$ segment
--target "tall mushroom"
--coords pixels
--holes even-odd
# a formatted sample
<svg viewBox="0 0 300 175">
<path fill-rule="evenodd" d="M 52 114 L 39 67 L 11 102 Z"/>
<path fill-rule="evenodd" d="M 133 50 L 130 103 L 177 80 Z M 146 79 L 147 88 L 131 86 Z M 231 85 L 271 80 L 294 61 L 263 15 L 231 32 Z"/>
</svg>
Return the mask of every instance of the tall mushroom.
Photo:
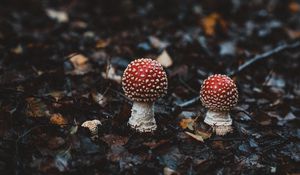
<svg viewBox="0 0 300 175">
<path fill-rule="evenodd" d="M 154 101 L 166 94 L 168 85 L 167 78 L 166 74 L 162 67 L 160 63 L 155 60 L 142 58 L 132 61 L 128 66 L 124 72 L 122 79 L 122 85 L 126 96 L 130 98 L 133 102 L 131 116 L 129 119 L 128 124 L 133 128 L 140 132 L 153 132 L 157 127 L 156 122 L 154 116 Z"/>
<path fill-rule="evenodd" d="M 238 93 L 236 85 L 229 77 L 225 75 L 216 74 L 208 77 L 203 83 L 200 92 L 200 98 L 202 103 L 208 110 L 206 114 L 204 122 L 213 127 L 213 128 L 217 135 L 225 135 L 230 132 L 232 132 L 232 120 L 229 111 L 237 104 L 238 100 Z"/>
</svg>

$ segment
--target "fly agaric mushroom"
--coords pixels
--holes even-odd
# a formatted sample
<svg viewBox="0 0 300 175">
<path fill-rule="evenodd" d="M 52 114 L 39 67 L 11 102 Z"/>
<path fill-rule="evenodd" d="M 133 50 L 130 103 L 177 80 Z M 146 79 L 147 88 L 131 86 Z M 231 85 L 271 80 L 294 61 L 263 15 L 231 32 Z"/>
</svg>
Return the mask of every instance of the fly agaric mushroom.
<svg viewBox="0 0 300 175">
<path fill-rule="evenodd" d="M 133 102 L 131 113 L 128 123 L 130 127 L 135 129 L 140 132 L 153 132 L 157 127 L 156 122 L 154 116 L 154 103 L 158 98 L 163 96 L 167 93 L 167 89 L 168 83 L 166 74 L 161 65 L 158 61 L 150 59 L 145 59 L 143 58 L 132 61 L 128 66 L 124 72 L 122 80 L 122 85 L 126 96 L 130 98 Z"/>
<path fill-rule="evenodd" d="M 200 98 L 202 103 L 208 110 L 206 114 L 204 122 L 213 127 L 213 128 L 217 135 L 225 135 L 230 132 L 232 132 L 232 120 L 230 116 L 229 111 L 237 104 L 238 98 L 238 93 L 237 88 L 235 84 L 232 79 L 225 75 L 216 74 L 208 77 L 203 83 L 200 92 Z"/>
</svg>

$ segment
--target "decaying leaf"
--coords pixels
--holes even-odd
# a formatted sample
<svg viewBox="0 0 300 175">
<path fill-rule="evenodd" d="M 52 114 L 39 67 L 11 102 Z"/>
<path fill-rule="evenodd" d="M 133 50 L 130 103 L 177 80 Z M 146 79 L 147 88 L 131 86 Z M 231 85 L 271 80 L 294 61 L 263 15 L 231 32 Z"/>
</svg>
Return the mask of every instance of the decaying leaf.
<svg viewBox="0 0 300 175">
<path fill-rule="evenodd" d="M 110 79 L 120 84 L 121 82 L 121 76 L 116 74 L 115 68 L 110 65 L 108 65 L 106 70 L 107 71 L 102 73 L 102 77 L 106 79 Z"/>
<path fill-rule="evenodd" d="M 168 42 L 161 41 L 160 39 L 154 36 L 150 36 L 149 39 L 150 42 L 152 46 L 153 47 L 157 49 L 160 49 L 161 50 L 166 48 L 169 44 Z"/>
<path fill-rule="evenodd" d="M 296 39 L 300 38 L 300 30 L 295 30 L 287 28 L 285 30 L 290 39 Z"/>
<path fill-rule="evenodd" d="M 198 141 L 203 142 L 204 142 L 204 138 L 202 136 L 198 135 L 196 135 L 187 131 L 185 131 L 185 133 Z"/>
<path fill-rule="evenodd" d="M 179 122 L 179 126 L 183 129 L 186 129 L 187 128 L 191 130 L 194 130 L 195 119 L 189 118 L 184 118 Z"/>
<path fill-rule="evenodd" d="M 163 171 L 164 173 L 164 175 L 178 175 L 181 174 L 172 169 L 168 167 L 164 167 Z"/>
<path fill-rule="evenodd" d="M 27 116 L 34 117 L 38 117 L 49 116 L 49 112 L 47 108 L 46 104 L 43 103 L 41 99 L 32 97 L 28 97 L 26 100 L 27 104 L 25 113 Z"/>
<path fill-rule="evenodd" d="M 96 44 L 96 48 L 100 49 L 103 48 L 107 47 L 110 43 L 111 40 L 109 39 L 102 39 L 98 40 Z"/>
<path fill-rule="evenodd" d="M 202 19 L 202 25 L 204 29 L 205 34 L 209 36 L 211 36 L 215 35 L 215 28 L 218 23 L 223 29 L 225 29 L 227 24 L 226 23 L 224 19 L 217 13 L 211 13 L 211 14 Z"/>
<path fill-rule="evenodd" d="M 90 70 L 91 72 L 92 67 L 90 63 L 89 64 L 89 59 L 83 55 L 81 54 L 75 54 L 74 56 L 74 54 L 69 57 L 72 57 L 68 60 L 72 63 L 74 69 L 72 70 L 67 70 L 66 72 L 67 74 L 78 75 L 82 75 L 88 73 Z"/>
<path fill-rule="evenodd" d="M 202 140 L 205 140 L 211 137 L 212 135 L 212 133 L 210 132 L 206 132 L 198 130 L 196 130 L 196 135 L 200 136 L 204 139 Z"/>
<path fill-rule="evenodd" d="M 105 107 L 107 104 L 107 98 L 103 95 L 95 91 L 92 91 L 91 94 L 92 99 L 98 104 L 102 107 Z"/>
<path fill-rule="evenodd" d="M 12 52 L 18 55 L 19 55 L 23 53 L 23 48 L 20 44 L 15 47 L 16 48 L 11 49 Z"/>
<path fill-rule="evenodd" d="M 173 62 L 172 58 L 170 56 L 166 50 L 164 50 L 157 58 L 156 60 L 164 67 L 168 68 L 168 67 L 172 66 Z"/>
<path fill-rule="evenodd" d="M 290 11 L 293 13 L 296 13 L 300 11 L 300 4 L 298 2 L 294 1 L 290 2 L 288 6 Z"/>
<path fill-rule="evenodd" d="M 66 120 L 60 113 L 54 113 L 56 114 L 52 114 L 50 119 L 50 123 L 57 125 L 60 125 L 62 127 L 67 124 L 68 124 L 67 118 Z"/>
</svg>

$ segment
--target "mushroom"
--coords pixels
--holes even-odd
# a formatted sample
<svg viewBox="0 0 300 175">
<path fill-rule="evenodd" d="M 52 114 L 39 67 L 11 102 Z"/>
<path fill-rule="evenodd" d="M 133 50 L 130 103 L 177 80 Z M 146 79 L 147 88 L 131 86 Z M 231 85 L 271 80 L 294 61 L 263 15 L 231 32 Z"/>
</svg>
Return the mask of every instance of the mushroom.
<svg viewBox="0 0 300 175">
<path fill-rule="evenodd" d="M 154 116 L 154 101 L 163 96 L 167 93 L 167 89 L 168 85 L 167 78 L 166 74 L 161 65 L 158 61 L 150 59 L 141 58 L 133 61 L 130 63 L 124 72 L 122 79 L 122 85 L 126 96 L 130 98 L 133 102 L 131 113 L 128 123 L 130 127 L 135 129 L 140 132 L 151 132 L 155 131 L 157 127 L 156 122 Z"/>
<path fill-rule="evenodd" d="M 103 125 L 102 124 L 99 120 L 95 119 L 96 120 L 88 120 L 83 123 L 82 124 L 81 126 L 89 129 L 90 132 L 93 137 L 96 136 L 97 136 L 98 132 L 98 129 L 99 125 Z"/>
<path fill-rule="evenodd" d="M 212 127 L 216 133 L 216 135 L 225 135 L 230 132 L 232 132 L 232 120 L 229 111 L 237 104 L 238 100 L 238 93 L 236 85 L 231 78 L 225 75 L 217 74 L 208 77 L 203 83 L 200 92 L 200 98 L 202 103 L 208 110 L 206 114 L 204 122 Z"/>
</svg>

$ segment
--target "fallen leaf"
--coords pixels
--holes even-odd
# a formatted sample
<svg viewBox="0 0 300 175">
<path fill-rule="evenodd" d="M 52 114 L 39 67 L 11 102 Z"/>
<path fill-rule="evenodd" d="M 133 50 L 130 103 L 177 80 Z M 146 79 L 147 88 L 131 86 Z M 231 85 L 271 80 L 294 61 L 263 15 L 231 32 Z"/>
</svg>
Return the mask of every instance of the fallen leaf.
<svg viewBox="0 0 300 175">
<path fill-rule="evenodd" d="M 26 103 L 27 102 L 25 114 L 28 116 L 33 117 L 39 117 L 48 116 L 49 114 L 49 112 L 47 108 L 46 104 L 43 103 L 41 99 L 32 97 L 30 97 L 26 99 Z"/>
<path fill-rule="evenodd" d="M 59 22 L 60 23 L 64 23 L 69 21 L 69 19 L 68 14 L 64 11 L 60 11 L 52 9 L 46 9 L 46 13 L 50 18 L 55 20 Z"/>
<path fill-rule="evenodd" d="M 156 60 L 164 67 L 168 68 L 168 67 L 172 66 L 173 62 L 172 58 L 171 58 L 166 50 L 164 50 L 157 58 Z"/>
<path fill-rule="evenodd" d="M 117 135 L 112 134 L 108 134 L 104 136 L 100 139 L 105 142 L 109 145 L 120 146 L 126 144 L 128 141 L 128 137 L 125 137 Z"/>
<path fill-rule="evenodd" d="M 103 72 L 102 75 L 103 78 L 112 80 L 120 84 L 121 82 L 121 78 L 122 80 L 121 76 L 116 74 L 115 68 L 110 65 L 106 67 L 108 68 L 107 69 L 106 72 Z"/>
<path fill-rule="evenodd" d="M 23 48 L 20 44 L 16 47 L 11 49 L 11 51 L 17 55 L 19 55 L 23 53 Z"/>
<path fill-rule="evenodd" d="M 48 142 L 48 148 L 51 149 L 56 149 L 65 144 L 65 140 L 61 137 L 55 137 L 51 138 Z"/>
<path fill-rule="evenodd" d="M 50 119 L 50 123 L 57 125 L 63 126 L 67 124 L 68 124 L 67 118 L 66 120 L 60 113 L 54 113 L 56 114 L 52 114 Z"/>
<path fill-rule="evenodd" d="M 168 167 L 164 167 L 163 171 L 164 175 L 178 175 L 181 174 L 176 171 Z"/>
<path fill-rule="evenodd" d="M 205 34 L 209 36 L 211 36 L 215 35 L 215 28 L 217 24 L 220 24 L 223 29 L 225 29 L 227 24 L 226 23 L 218 13 L 211 13 L 211 14 L 203 18 L 202 23 L 202 25 L 204 29 Z"/>
<path fill-rule="evenodd" d="M 51 96 L 57 101 L 58 101 L 63 97 L 64 97 L 65 94 L 66 96 L 66 92 L 64 91 L 53 91 L 45 95 L 50 95 Z"/>
<path fill-rule="evenodd" d="M 196 130 L 196 135 L 200 136 L 204 139 L 202 140 L 205 140 L 211 137 L 212 133 L 204 132 L 205 131 Z"/>
<path fill-rule="evenodd" d="M 74 68 L 73 70 L 67 70 L 66 72 L 67 74 L 78 75 L 82 75 L 88 73 L 90 71 L 91 71 L 92 66 L 91 65 L 89 62 L 89 59 L 83 55 L 79 54 L 71 54 L 70 57 L 69 61 L 71 62 Z"/>
<path fill-rule="evenodd" d="M 97 41 L 96 44 L 96 48 L 100 49 L 103 48 L 107 47 L 110 43 L 110 39 L 101 39 Z"/>
<path fill-rule="evenodd" d="M 185 118 L 181 119 L 181 121 L 179 122 L 179 126 L 183 129 L 189 128 L 190 130 L 194 130 L 194 128 L 195 120 L 191 118 Z"/>
<path fill-rule="evenodd" d="M 287 28 L 285 30 L 290 39 L 296 39 L 300 38 L 300 30 L 295 30 Z"/>
<path fill-rule="evenodd" d="M 288 6 L 290 11 L 290 12 L 295 13 L 299 12 L 300 8 L 300 4 L 294 1 L 290 2 Z"/>
<path fill-rule="evenodd" d="M 101 106 L 101 107 L 105 107 L 107 104 L 107 98 L 103 95 L 95 91 L 92 91 L 91 94 L 91 96 L 94 101 L 95 102 Z"/>
<path fill-rule="evenodd" d="M 197 140 L 197 141 L 204 142 L 204 140 L 202 136 L 198 135 L 196 135 L 192 133 L 185 131 L 186 134 Z"/>
<path fill-rule="evenodd" d="M 160 39 L 154 36 L 151 36 L 148 38 L 152 46 L 153 47 L 157 49 L 160 49 L 161 50 L 166 48 L 169 44 L 168 42 L 161 41 Z"/>
</svg>

